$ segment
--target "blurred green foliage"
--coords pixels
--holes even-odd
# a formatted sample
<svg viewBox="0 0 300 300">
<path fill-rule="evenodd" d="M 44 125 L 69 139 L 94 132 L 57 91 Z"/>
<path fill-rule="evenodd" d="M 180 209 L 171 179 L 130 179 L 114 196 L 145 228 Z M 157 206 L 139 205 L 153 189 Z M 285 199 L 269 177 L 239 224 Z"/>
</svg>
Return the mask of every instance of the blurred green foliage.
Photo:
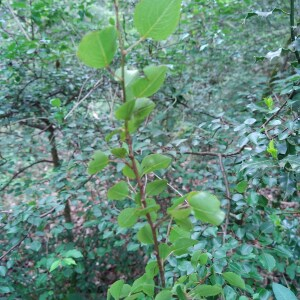
<svg viewBox="0 0 300 300">
<path fill-rule="evenodd" d="M 173 200 L 193 190 L 206 190 L 216 195 L 229 216 L 227 225 L 213 227 L 192 218 L 193 232 L 184 238 L 198 241 L 182 254 L 168 256 L 165 266 L 166 286 L 175 286 L 176 295 L 173 299 L 183 299 L 192 288 L 195 299 L 219 299 L 219 286 L 223 287 L 223 299 L 266 299 L 286 292 L 283 286 L 289 287 L 289 292 L 299 296 L 299 190 L 299 139 L 300 67 L 294 52 L 298 46 L 299 27 L 295 29 L 297 39 L 293 42 L 290 33 L 290 4 L 280 1 L 190 0 L 183 1 L 180 21 L 176 32 L 165 41 L 146 40 L 131 51 L 127 66 L 141 69 L 150 64 L 166 64 L 169 68 L 164 86 L 150 99 L 157 105 L 146 124 L 133 136 L 138 160 L 152 153 L 163 153 L 173 158 L 172 166 L 166 171 L 157 171 L 157 176 L 164 176 L 170 185 L 154 198 L 160 206 L 159 216 L 163 216 Z M 122 176 L 123 164 L 115 161 L 98 175 L 85 171 L 94 151 L 100 149 L 108 154 L 109 142 L 119 147 L 116 134 L 104 139 L 110 133 L 118 130 L 113 111 L 119 100 L 118 80 L 105 70 L 96 70 L 83 66 L 76 56 L 79 43 L 86 32 L 115 24 L 113 5 L 107 1 L 12 0 L 0 3 L 0 144 L 0 299 L 105 299 L 108 286 L 120 279 L 132 284 L 143 272 L 152 252 L 151 246 L 141 245 L 135 234 L 141 230 L 143 224 L 139 223 L 128 229 L 119 227 L 118 216 L 124 205 L 116 201 L 108 201 L 107 192 Z M 137 1 L 119 1 L 126 46 L 130 46 L 139 35 L 133 26 L 133 11 Z M 299 1 L 295 1 L 295 24 L 300 22 Z M 170 239 L 185 235 L 178 227 L 174 227 Z M 119 67 L 119 53 L 111 65 L 112 71 Z M 160 226 L 159 237 L 166 235 L 167 226 Z M 214 288 L 215 294 L 206 294 L 207 285 Z M 166 291 L 164 299 L 171 299 Z M 202 283 L 194 289 L 195 283 Z"/>
</svg>

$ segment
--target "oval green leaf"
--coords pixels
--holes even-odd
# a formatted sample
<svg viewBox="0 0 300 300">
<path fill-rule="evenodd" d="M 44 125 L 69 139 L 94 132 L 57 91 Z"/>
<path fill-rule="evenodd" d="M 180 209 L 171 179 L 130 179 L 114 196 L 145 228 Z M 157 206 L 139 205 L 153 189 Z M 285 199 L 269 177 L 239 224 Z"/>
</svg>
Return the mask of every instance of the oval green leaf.
<svg viewBox="0 0 300 300">
<path fill-rule="evenodd" d="M 132 133 L 136 131 L 139 127 L 142 122 L 146 119 L 153 110 L 155 107 L 155 103 L 149 99 L 147 98 L 140 98 L 136 100 L 136 101 L 132 119 L 129 121 L 128 126 L 130 133 Z"/>
<path fill-rule="evenodd" d="M 141 166 L 142 166 L 143 174 L 147 174 L 160 169 L 167 169 L 171 162 L 171 158 L 168 157 L 164 155 L 158 154 L 152 154 L 147 156 L 143 159 Z"/>
<path fill-rule="evenodd" d="M 258 257 L 260 262 L 264 268 L 268 270 L 270 272 L 274 269 L 276 265 L 276 261 L 274 257 L 270 254 L 266 253 L 263 253 Z"/>
<path fill-rule="evenodd" d="M 168 290 L 164 290 L 160 292 L 159 292 L 155 298 L 155 300 L 168 300 L 172 299 L 172 292 Z"/>
<path fill-rule="evenodd" d="M 225 217 L 225 213 L 220 209 L 220 201 L 213 194 L 206 192 L 193 192 L 188 195 L 187 199 L 194 212 L 196 218 L 202 221 L 202 222 L 206 222 L 211 224 L 214 225 L 218 225 L 222 223 Z"/>
<path fill-rule="evenodd" d="M 62 255 L 62 256 L 67 257 L 78 258 L 76 259 L 81 258 L 84 256 L 82 254 L 79 250 L 73 249 L 72 250 L 68 250 L 67 252 Z"/>
<path fill-rule="evenodd" d="M 291 290 L 280 284 L 274 283 L 272 285 L 273 292 L 275 296 L 276 300 L 297 300 L 296 296 L 295 295 Z"/>
<path fill-rule="evenodd" d="M 50 104 L 54 107 L 60 107 L 61 105 L 61 100 L 59 98 L 55 98 L 50 100 Z"/>
<path fill-rule="evenodd" d="M 119 300 L 121 296 L 122 291 L 124 284 L 124 280 L 119 280 L 115 282 L 114 282 L 111 286 L 108 291 L 114 298 L 115 300 Z"/>
<path fill-rule="evenodd" d="M 62 265 L 65 266 L 76 265 L 76 263 L 74 259 L 70 257 L 66 257 L 68 258 L 63 258 L 62 261 Z"/>
<path fill-rule="evenodd" d="M 151 228 L 149 224 L 146 224 L 139 230 L 137 234 L 137 238 L 141 243 L 148 244 L 153 244 L 153 239 L 152 232 Z"/>
<path fill-rule="evenodd" d="M 130 179 L 135 179 L 136 177 L 134 172 L 132 168 L 133 167 L 130 167 L 132 164 L 130 161 L 129 165 L 125 165 L 125 166 L 122 171 L 123 175 L 129 178 Z M 142 173 L 142 169 L 140 163 L 136 160 L 135 159 L 135 163 L 138 170 L 139 175 L 140 174 Z"/>
<path fill-rule="evenodd" d="M 136 104 L 135 105 L 133 114 L 135 119 L 139 120 L 143 120 L 148 117 L 155 107 L 155 103 L 149 99 L 147 98 L 140 98 L 136 100 Z"/>
<path fill-rule="evenodd" d="M 134 22 L 135 26 L 140 34 L 144 38 L 151 38 L 157 41 L 164 40 L 174 32 L 176 28 L 179 21 L 180 16 L 181 0 L 143 0 L 135 7 L 134 18 Z"/>
<path fill-rule="evenodd" d="M 207 285 L 203 284 L 196 287 L 192 292 L 193 295 L 201 296 L 202 297 L 206 297 L 215 296 L 221 293 L 222 293 L 222 287 L 218 285 Z"/>
<path fill-rule="evenodd" d="M 140 78 L 135 81 L 132 86 L 133 92 L 135 97 L 138 98 L 148 97 L 152 95 L 158 91 L 162 85 L 165 79 L 167 68 L 166 66 L 156 66 L 150 65 L 152 66 L 148 66 L 143 69 L 145 77 L 144 78 Z"/>
<path fill-rule="evenodd" d="M 180 239 L 176 240 L 174 244 L 173 243 L 172 251 L 174 254 L 179 256 L 187 253 L 189 248 L 193 246 L 198 243 L 197 241 L 192 239 L 186 238 L 178 238 Z"/>
<path fill-rule="evenodd" d="M 156 180 L 148 184 L 146 188 L 146 192 L 148 196 L 156 196 L 163 192 L 166 189 L 167 185 L 167 181 L 165 180 Z"/>
<path fill-rule="evenodd" d="M 136 213 L 137 213 L 137 209 L 135 208 L 127 208 L 123 210 L 122 210 L 118 217 L 118 222 L 119 226 L 125 228 L 129 228 L 136 224 L 138 217 Z"/>
<path fill-rule="evenodd" d="M 222 274 L 223 278 L 231 285 L 242 289 L 245 289 L 245 283 L 243 279 L 238 275 L 232 272 L 226 272 Z"/>
<path fill-rule="evenodd" d="M 58 268 L 61 264 L 61 260 L 57 260 L 52 263 L 49 271 L 51 272 Z"/>
<path fill-rule="evenodd" d="M 115 112 L 115 115 L 116 119 L 121 120 L 130 120 L 131 117 L 133 113 L 135 105 L 135 100 L 130 100 L 132 101 L 128 101 L 120 106 Z"/>
<path fill-rule="evenodd" d="M 108 199 L 113 200 L 123 200 L 128 197 L 129 193 L 129 188 L 127 183 L 123 181 L 120 182 L 116 184 L 108 190 L 107 197 L 108 195 Z"/>
<path fill-rule="evenodd" d="M 103 169 L 108 165 L 109 161 L 109 159 L 107 155 L 103 152 L 99 150 L 100 151 L 96 151 L 92 157 L 92 160 L 89 162 L 88 167 L 88 173 L 89 175 L 93 175 L 97 173 Z"/>
<path fill-rule="evenodd" d="M 124 158 L 126 157 L 128 153 L 126 149 L 124 148 L 115 148 L 111 150 L 111 152 L 115 157 L 120 158 Z"/>
<path fill-rule="evenodd" d="M 108 66 L 112 61 L 117 49 L 117 33 L 115 27 L 108 27 L 100 31 L 96 31 L 86 34 L 80 42 L 77 54 L 79 59 L 86 65 L 90 67 L 97 68 L 104 68 Z"/>
</svg>

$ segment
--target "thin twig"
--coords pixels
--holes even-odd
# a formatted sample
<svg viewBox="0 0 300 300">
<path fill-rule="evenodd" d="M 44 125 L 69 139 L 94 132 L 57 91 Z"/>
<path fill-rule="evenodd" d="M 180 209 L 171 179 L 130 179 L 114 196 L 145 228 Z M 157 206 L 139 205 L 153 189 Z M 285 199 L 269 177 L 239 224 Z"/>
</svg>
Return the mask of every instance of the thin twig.
<svg viewBox="0 0 300 300">
<path fill-rule="evenodd" d="M 227 234 L 228 224 L 229 226 L 229 221 L 231 206 L 231 197 L 229 184 L 227 174 L 224 166 L 223 159 L 222 155 L 221 154 L 218 156 L 219 160 L 219 164 L 222 174 L 225 186 L 226 192 L 227 201 L 228 201 L 227 209 L 225 221 L 223 233 L 223 243 L 225 243 L 225 238 Z"/>
<path fill-rule="evenodd" d="M 7 5 L 8 9 L 12 15 L 15 20 L 17 24 L 17 25 L 24 35 L 29 42 L 31 40 L 29 36 L 23 27 L 18 18 L 13 11 L 13 10 L 8 2 L 7 1 Z"/>
<path fill-rule="evenodd" d="M 245 149 L 246 145 L 245 145 L 238 150 L 232 153 L 228 153 L 210 152 L 209 151 L 203 152 L 184 152 L 183 154 L 195 155 L 200 156 L 214 156 L 219 157 L 220 154 L 223 157 L 229 157 L 238 155 Z"/>
<path fill-rule="evenodd" d="M 143 38 L 142 36 L 140 39 L 133 44 L 128 48 L 124 51 L 126 51 L 126 55 L 127 54 L 135 47 L 145 40 L 144 36 Z"/>
<path fill-rule="evenodd" d="M 170 220 L 170 221 L 168 225 L 166 237 L 166 242 L 168 242 L 168 239 L 171 231 L 173 220 L 173 216 Z"/>
<path fill-rule="evenodd" d="M 33 166 L 40 163 L 49 163 L 53 164 L 53 161 L 51 160 L 40 160 L 38 161 L 37 161 L 21 169 L 13 175 L 9 181 L 0 189 L 0 193 L 1 192 L 8 187 L 11 182 L 22 173 Z"/>
<path fill-rule="evenodd" d="M 103 80 L 103 78 L 101 78 L 101 79 L 97 81 L 87 94 L 80 100 L 75 105 L 71 110 L 64 118 L 65 121 L 77 108 L 81 103 L 85 100 L 99 87 Z M 80 99 L 80 96 L 79 97 Z"/>
<path fill-rule="evenodd" d="M 278 110 L 267 120 L 265 122 L 261 127 L 263 128 L 271 121 L 277 116 L 278 116 L 278 115 L 286 105 L 288 101 L 289 100 L 285 100 L 284 102 L 279 109 L 280 110 Z"/>
<path fill-rule="evenodd" d="M 295 0 L 291 0 L 290 3 L 290 22 L 291 38 L 291 42 L 295 42 L 296 38 L 295 31 Z M 295 53 L 295 55 L 299 64 L 300 64 L 300 56 L 298 51 L 296 48 Z"/>
<path fill-rule="evenodd" d="M 20 241 L 13 246 L 0 257 L 0 262 L 3 259 L 14 250 L 19 247 L 22 243 L 28 236 L 33 226 L 34 225 L 31 225 L 28 230 L 28 231 L 23 237 Z"/>
<path fill-rule="evenodd" d="M 169 183 L 166 184 L 181 197 L 183 197 L 183 194 L 180 192 L 174 187 Z M 161 180 L 162 180 L 162 178 L 156 174 L 154 173 L 153 173 L 155 177 Z"/>
</svg>

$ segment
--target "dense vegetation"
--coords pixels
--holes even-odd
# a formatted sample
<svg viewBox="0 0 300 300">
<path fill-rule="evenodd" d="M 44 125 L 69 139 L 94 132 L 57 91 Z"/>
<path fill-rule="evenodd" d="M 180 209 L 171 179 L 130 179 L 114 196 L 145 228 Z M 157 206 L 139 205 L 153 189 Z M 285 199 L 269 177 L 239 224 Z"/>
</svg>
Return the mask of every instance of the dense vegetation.
<svg viewBox="0 0 300 300">
<path fill-rule="evenodd" d="M 300 0 L 281 1 L 227 0 L 152 0 L 126 1 L 0 0 L 0 83 L 0 241 L 0 299 L 163 299 L 292 300 L 300 297 L 299 183 L 300 37 Z"/>
</svg>

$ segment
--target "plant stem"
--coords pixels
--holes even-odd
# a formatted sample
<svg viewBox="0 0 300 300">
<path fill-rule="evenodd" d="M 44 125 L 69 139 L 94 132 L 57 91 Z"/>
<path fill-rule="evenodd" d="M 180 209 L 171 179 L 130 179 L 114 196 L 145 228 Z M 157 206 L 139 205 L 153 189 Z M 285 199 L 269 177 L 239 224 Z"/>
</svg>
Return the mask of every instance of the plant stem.
<svg viewBox="0 0 300 300">
<path fill-rule="evenodd" d="M 222 173 L 225 186 L 227 201 L 228 201 L 227 208 L 226 216 L 225 220 L 223 238 L 223 244 L 225 244 L 228 226 L 229 225 L 229 221 L 231 206 L 231 197 L 229 183 L 226 171 L 224 165 L 223 158 L 221 154 L 218 155 L 219 161 L 219 165 Z"/>
<path fill-rule="evenodd" d="M 147 207 L 145 190 L 146 188 L 146 183 L 142 179 L 139 173 L 136 162 L 133 147 L 132 137 L 131 137 L 128 126 L 128 121 L 125 121 L 125 136 L 129 151 L 129 158 L 131 162 L 131 167 L 135 175 L 139 190 L 142 209 Z M 127 52 L 124 47 L 119 15 L 119 7 L 118 0 L 114 0 L 114 4 L 116 17 L 116 27 L 118 32 L 120 52 L 121 52 L 121 68 L 122 72 L 121 77 L 122 99 L 124 104 L 127 100 L 126 95 L 125 70 L 126 58 Z M 161 281 L 161 285 L 164 289 L 165 285 L 165 278 L 163 262 L 160 256 L 159 251 L 159 244 L 157 236 L 156 227 L 154 223 L 150 214 L 146 214 L 147 221 L 150 226 L 154 243 L 154 253 L 156 257 L 157 262 Z"/>
<path fill-rule="evenodd" d="M 290 2 L 290 24 L 291 36 L 291 40 L 292 44 L 296 39 L 295 32 L 295 2 L 296 1 L 292 0 Z M 295 55 L 299 64 L 300 64 L 300 56 L 298 51 L 296 49 L 295 51 Z"/>
<path fill-rule="evenodd" d="M 124 47 L 124 43 L 123 41 L 121 27 L 119 15 L 119 5 L 118 0 L 114 0 L 114 4 L 116 17 L 116 27 L 118 34 L 119 42 L 119 46 L 121 54 L 121 80 L 122 78 L 121 84 L 123 95 L 123 101 L 125 104 L 126 100 L 126 91 L 125 74 L 126 54 L 125 48 Z"/>
</svg>

